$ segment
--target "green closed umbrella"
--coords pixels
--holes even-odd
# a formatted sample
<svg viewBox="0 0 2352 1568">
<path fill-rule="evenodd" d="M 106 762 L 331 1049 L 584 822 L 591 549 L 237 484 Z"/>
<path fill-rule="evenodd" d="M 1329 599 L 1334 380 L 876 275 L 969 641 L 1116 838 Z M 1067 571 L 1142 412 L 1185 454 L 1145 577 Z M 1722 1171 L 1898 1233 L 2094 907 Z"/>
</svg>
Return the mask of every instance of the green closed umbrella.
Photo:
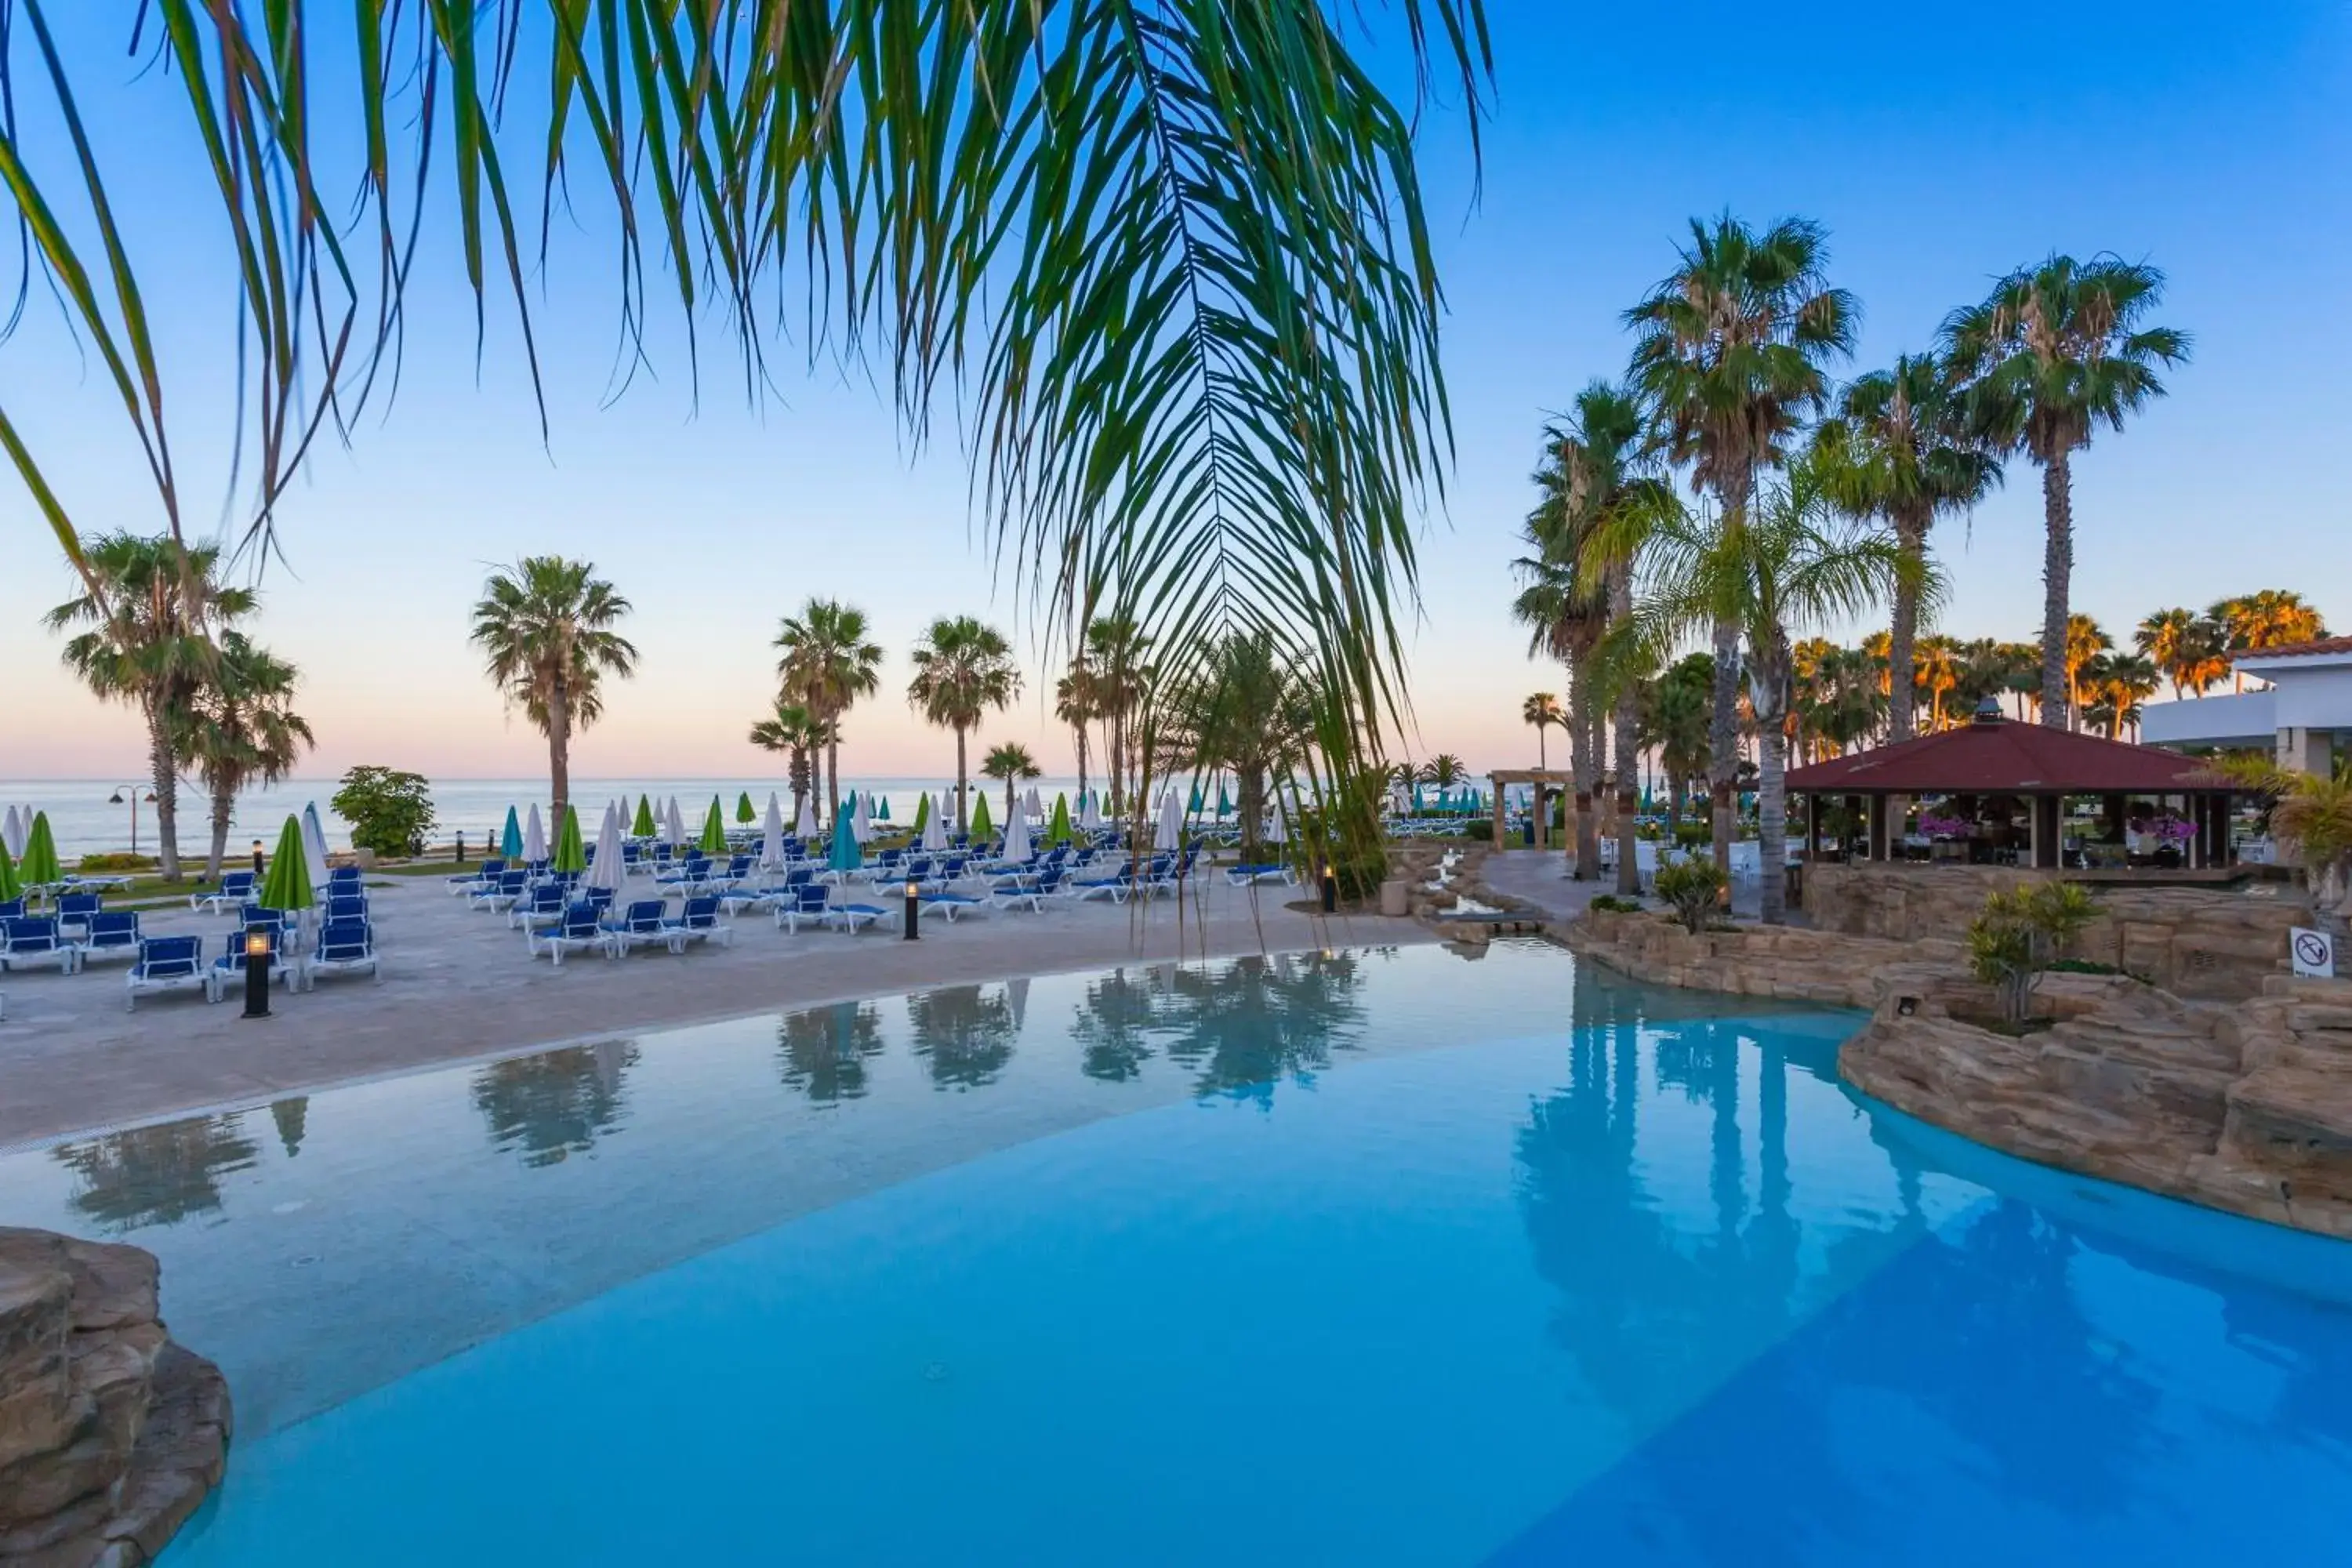
<svg viewBox="0 0 2352 1568">
<path fill-rule="evenodd" d="M 523 847 L 522 833 L 516 808 L 510 805 L 499 840 L 499 852 L 507 860 L 516 860 L 520 858 Z"/>
<path fill-rule="evenodd" d="M 15 867 L 4 843 L 0 843 L 0 902 L 12 901 L 23 897 L 23 889 Z"/>
<path fill-rule="evenodd" d="M 751 824 L 757 820 L 757 814 L 748 792 L 744 792 L 740 795 L 736 812 L 736 819 L 739 824 Z"/>
<path fill-rule="evenodd" d="M 975 840 L 984 838 L 993 832 L 987 795 L 983 792 L 978 795 L 971 815 L 969 832 Z"/>
<path fill-rule="evenodd" d="M 559 833 L 551 863 L 551 869 L 559 873 L 583 873 L 588 868 L 577 808 L 567 804 L 564 819 Z"/>
<path fill-rule="evenodd" d="M 726 853 L 728 847 L 719 800 L 715 795 L 704 823 L 698 847 L 708 855 L 719 855 Z"/>
<path fill-rule="evenodd" d="M 851 815 L 845 810 L 835 815 L 827 867 L 834 870 L 845 872 L 859 868 L 862 863 L 862 855 L 853 830 Z"/>
<path fill-rule="evenodd" d="M 1073 836 L 1066 796 L 1058 795 L 1045 837 L 1048 845 L 1068 844 Z"/>
<path fill-rule="evenodd" d="M 316 891 L 311 881 L 299 818 L 289 814 L 267 866 L 267 873 L 254 901 L 262 908 L 297 914 L 309 910 L 315 901 Z"/>
<path fill-rule="evenodd" d="M 913 831 L 919 835 L 928 826 L 931 806 L 927 790 L 919 794 L 919 802 L 917 814 L 913 825 Z"/>
<path fill-rule="evenodd" d="M 51 827 L 45 811 L 36 815 L 29 831 L 20 868 L 22 882 L 27 887 L 40 887 L 61 882 L 63 875 L 57 853 Z"/>
<path fill-rule="evenodd" d="M 652 838 L 657 835 L 658 829 L 648 797 L 642 794 L 632 826 L 632 836 L 641 838 Z"/>
</svg>

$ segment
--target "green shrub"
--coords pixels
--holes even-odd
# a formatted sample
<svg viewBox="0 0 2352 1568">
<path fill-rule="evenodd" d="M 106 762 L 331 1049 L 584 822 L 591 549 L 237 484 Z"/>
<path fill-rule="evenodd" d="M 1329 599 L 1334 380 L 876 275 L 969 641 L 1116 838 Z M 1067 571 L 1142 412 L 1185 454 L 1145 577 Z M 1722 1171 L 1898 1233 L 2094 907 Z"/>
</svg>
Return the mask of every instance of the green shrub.
<svg viewBox="0 0 2352 1568">
<path fill-rule="evenodd" d="M 1597 897 L 1591 900 L 1589 908 L 1606 912 L 1627 913 L 1640 913 L 1646 907 L 1638 900 L 1604 894 Z"/>
<path fill-rule="evenodd" d="M 151 857 L 122 852 L 87 854 L 79 861 L 79 869 L 84 873 L 143 871 L 153 869 L 157 862 Z"/>
<path fill-rule="evenodd" d="M 1690 854 L 1678 858 L 1664 858 L 1653 879 L 1653 892 L 1673 908 L 1676 919 L 1692 935 L 1703 932 L 1713 921 L 1727 886 L 1727 877 L 1708 855 Z"/>
<path fill-rule="evenodd" d="M 351 825 L 353 847 L 387 856 L 421 855 L 436 823 L 429 783 L 420 774 L 365 764 L 349 770 L 331 803 L 334 810 Z"/>
<path fill-rule="evenodd" d="M 1679 847 L 1690 849 L 1704 846 L 1712 847 L 1712 823 L 1702 820 L 1684 820 L 1676 824 L 1675 829 L 1675 843 Z"/>
<path fill-rule="evenodd" d="M 2099 914 L 2096 900 L 2080 884 L 2049 881 L 1991 895 L 1966 934 L 1971 970 L 1978 979 L 1996 988 L 2004 1020 L 2013 1026 L 2022 1026 L 2031 1013 L 2032 992 L 2042 972 L 2065 964 L 2058 956 Z"/>
</svg>

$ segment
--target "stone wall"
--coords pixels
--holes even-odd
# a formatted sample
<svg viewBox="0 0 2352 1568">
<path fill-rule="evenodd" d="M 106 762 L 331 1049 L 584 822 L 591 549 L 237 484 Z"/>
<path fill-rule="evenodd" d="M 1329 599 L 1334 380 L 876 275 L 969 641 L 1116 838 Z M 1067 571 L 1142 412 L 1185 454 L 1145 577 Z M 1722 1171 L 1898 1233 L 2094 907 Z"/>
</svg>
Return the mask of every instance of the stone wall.
<svg viewBox="0 0 2352 1568">
<path fill-rule="evenodd" d="M 2312 917 L 2300 890 L 2273 879 L 2185 886 L 2075 878 L 2092 889 L 2105 913 L 2076 942 L 2074 956 L 2112 964 L 2179 996 L 2227 1000 L 2258 996 L 2269 976 L 2288 973 L 2287 932 Z M 2013 868 L 1821 863 L 1804 868 L 1803 908 L 1806 918 L 1820 930 L 1901 942 L 1930 938 L 1959 939 L 1990 894 L 2057 874 Z"/>
<path fill-rule="evenodd" d="M 1940 941 L 1907 942 L 1851 937 L 1800 928 L 1748 925 L 1696 934 L 1654 912 L 1635 913 L 1591 910 L 1568 926 L 1563 937 L 1570 949 L 1641 980 L 1681 987 L 1866 1008 L 1874 1005 L 1883 976 L 1916 968 L 1958 965 L 1961 954 L 1958 943 Z"/>
<path fill-rule="evenodd" d="M 157 1310 L 158 1270 L 154 1257 L 136 1247 L 87 1243 L 43 1231 L 0 1228 L 0 1562 L 24 1568 L 134 1568 L 152 1560 L 221 1479 L 231 1425 L 227 1391 L 216 1366 L 172 1342 Z"/>
</svg>

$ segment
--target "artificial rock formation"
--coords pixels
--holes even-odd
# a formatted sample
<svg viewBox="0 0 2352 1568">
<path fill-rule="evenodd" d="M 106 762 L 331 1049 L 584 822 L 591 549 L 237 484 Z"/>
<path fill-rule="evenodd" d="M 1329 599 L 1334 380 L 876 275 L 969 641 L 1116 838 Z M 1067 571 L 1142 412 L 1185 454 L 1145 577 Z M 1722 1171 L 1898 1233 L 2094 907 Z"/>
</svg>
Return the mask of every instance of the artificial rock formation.
<svg viewBox="0 0 2352 1568">
<path fill-rule="evenodd" d="M 221 1479 L 232 1424 L 226 1384 L 215 1364 L 172 1342 L 158 1314 L 158 1267 L 153 1256 L 137 1247 L 85 1242 L 43 1231 L 0 1227 L 0 1562 L 26 1568 L 133 1568 L 152 1559 Z"/>
</svg>

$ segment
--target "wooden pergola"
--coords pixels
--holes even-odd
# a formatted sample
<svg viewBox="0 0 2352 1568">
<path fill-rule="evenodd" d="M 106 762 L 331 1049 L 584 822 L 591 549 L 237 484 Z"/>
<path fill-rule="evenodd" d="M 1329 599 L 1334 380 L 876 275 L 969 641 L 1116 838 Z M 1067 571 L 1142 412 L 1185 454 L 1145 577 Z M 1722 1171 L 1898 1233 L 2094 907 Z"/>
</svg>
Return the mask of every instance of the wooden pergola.
<svg viewBox="0 0 2352 1568">
<path fill-rule="evenodd" d="M 1506 770 L 1492 771 L 1489 775 L 1493 805 L 1493 842 L 1497 849 L 1507 847 L 1505 786 L 1516 784 L 1532 786 L 1534 845 L 1539 848 L 1548 847 L 1549 817 L 1548 795 L 1572 793 L 1576 784 L 1572 773 L 1567 771 L 1541 769 Z"/>
<path fill-rule="evenodd" d="M 2103 797 L 2116 818 L 2128 797 L 2182 802 L 2194 833 L 2182 850 L 2189 868 L 2224 868 L 2233 858 L 2229 819 L 2234 785 L 2203 762 L 2181 753 L 2006 720 L 1995 711 L 1981 710 L 1970 723 L 1881 748 L 1792 770 L 1785 780 L 1789 795 L 1804 797 L 1803 837 L 1810 858 L 1820 855 L 1821 802 L 1840 799 L 1867 812 L 1866 858 L 1890 859 L 1890 799 L 1922 797 L 2012 797 L 2027 806 L 2027 837 L 2019 863 L 2048 869 L 2062 865 L 2063 803 L 2069 796 Z"/>
</svg>

